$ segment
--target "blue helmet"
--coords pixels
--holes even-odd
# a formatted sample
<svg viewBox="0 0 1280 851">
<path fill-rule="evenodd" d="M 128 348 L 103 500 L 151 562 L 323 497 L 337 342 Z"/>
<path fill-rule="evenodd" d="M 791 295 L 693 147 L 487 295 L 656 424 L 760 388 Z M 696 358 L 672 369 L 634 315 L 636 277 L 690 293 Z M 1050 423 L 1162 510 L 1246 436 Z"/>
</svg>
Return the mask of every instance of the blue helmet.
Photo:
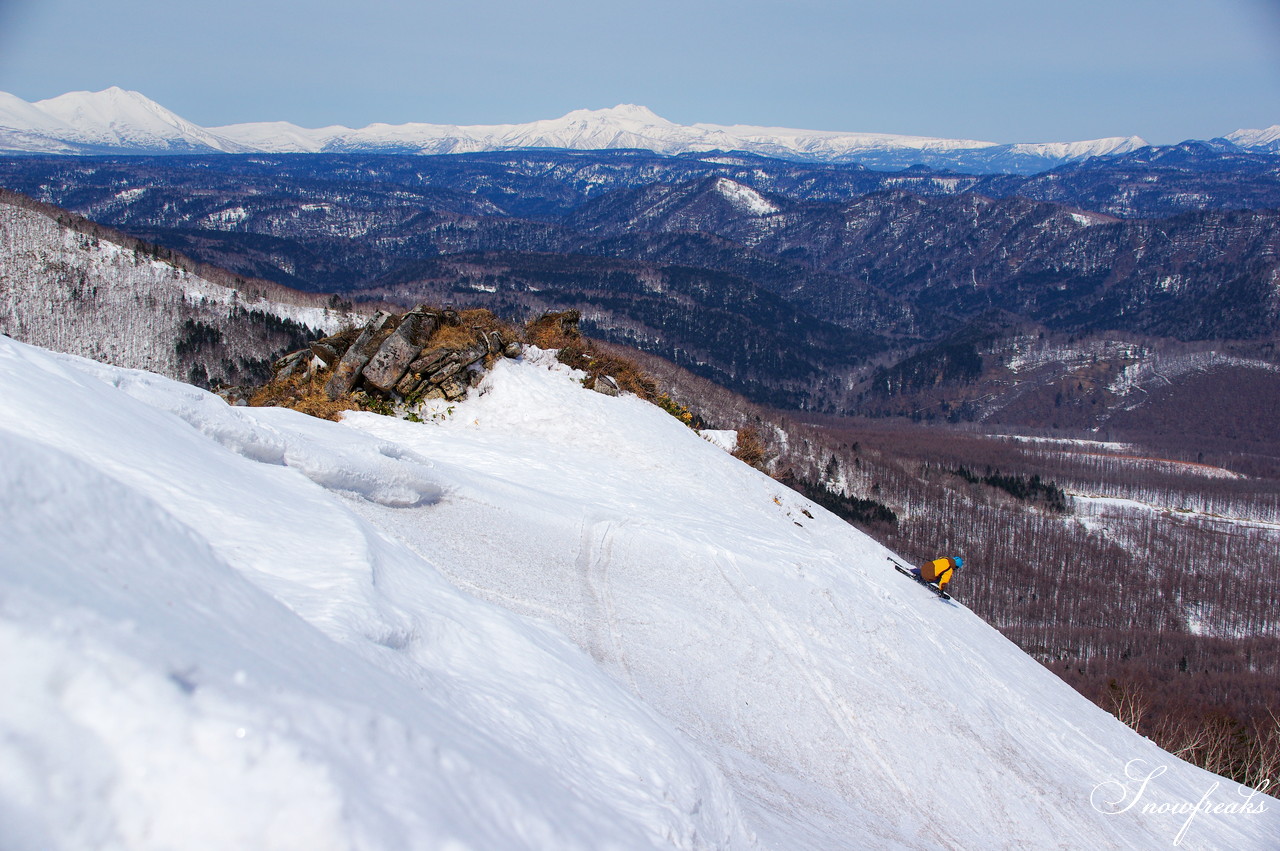
<svg viewBox="0 0 1280 851">
<path fill-rule="evenodd" d="M 954 560 L 954 566 L 957 570 L 963 566 L 963 559 L 960 557 L 956 557 L 952 560 Z"/>
</svg>

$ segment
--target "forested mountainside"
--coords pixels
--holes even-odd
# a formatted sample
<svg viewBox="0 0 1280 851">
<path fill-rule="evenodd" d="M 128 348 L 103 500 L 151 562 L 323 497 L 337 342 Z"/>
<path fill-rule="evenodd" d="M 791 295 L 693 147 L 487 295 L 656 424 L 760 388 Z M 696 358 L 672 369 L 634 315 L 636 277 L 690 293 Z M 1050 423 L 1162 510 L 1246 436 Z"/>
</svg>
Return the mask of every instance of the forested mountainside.
<svg viewBox="0 0 1280 851">
<path fill-rule="evenodd" d="M 928 197 L 972 193 L 995 198 L 1017 196 L 1067 205 L 1123 217 L 1162 217 L 1181 212 L 1215 209 L 1263 209 L 1280 207 L 1280 157 L 1272 153 L 1223 150 L 1209 143 L 1189 142 L 1181 145 L 1143 148 L 1120 156 L 1098 157 L 1031 175 L 1007 174 L 976 175 L 922 167 L 876 171 L 860 165 L 806 163 L 736 152 L 668 156 L 640 150 L 596 151 L 534 150 L 427 156 L 336 154 L 285 155 L 277 154 L 159 157 L 78 157 L 50 156 L 0 157 L 0 184 L 66 206 L 77 206 L 131 186 L 154 189 L 187 185 L 206 193 L 275 186 L 292 196 L 312 190 L 332 195 L 334 184 L 345 186 L 351 198 L 382 197 L 394 190 L 406 201 L 418 196 L 467 205 L 480 198 L 510 217 L 556 220 L 588 200 L 618 189 L 724 177 L 762 192 L 800 201 L 847 201 L 872 192 L 897 189 Z"/>
<path fill-rule="evenodd" d="M 846 204 L 781 205 L 762 198 L 743 201 L 741 185 L 715 180 L 672 187 L 650 187 L 593 200 L 565 221 L 572 229 L 615 241 L 597 243 L 596 250 L 644 254 L 656 261 L 653 250 L 619 248 L 638 234 L 708 233 L 741 248 L 725 260 L 699 246 L 665 246 L 661 260 L 748 270 L 750 255 L 784 260 L 791 268 L 771 281 L 793 301 L 853 329 L 866 327 L 858 311 L 872 286 L 931 320 L 928 330 L 908 325 L 891 329 L 907 334 L 936 335 L 937 322 L 972 319 L 994 309 L 1027 318 L 1058 331 L 1116 330 L 1192 339 L 1271 336 L 1280 326 L 1280 299 L 1272 283 L 1280 240 L 1280 214 L 1270 210 L 1183 214 L 1161 220 L 1119 220 L 1019 198 L 997 200 L 978 195 L 926 198 L 899 191 L 873 194 Z M 806 279 L 808 270 L 841 278 L 843 287 L 826 278 Z"/>
<path fill-rule="evenodd" d="M 10 193 L 0 192 L 0 332 L 17 340 L 130 368 L 144 369 L 204 387 L 261 383 L 271 376 L 270 362 L 320 333 L 337 329 L 351 314 L 313 294 L 292 291 L 265 281 L 252 281 L 197 264 L 172 252 Z"/>
<path fill-rule="evenodd" d="M 967 190 L 996 197 L 1020 196 L 1031 199 L 1071 205 L 1119 217 L 1159 218 L 1185 212 L 1225 209 L 1269 209 L 1280 207 L 1280 159 L 1273 152 L 1232 150 L 1211 142 L 1190 142 L 1168 146 L 1148 147 L 1111 157 L 1098 157 L 1032 175 L 989 175 Z"/>
<path fill-rule="evenodd" d="M 745 155 L 664 157 L 644 152 L 515 152 L 433 157 L 241 156 L 137 158 L 37 158 L 0 160 L 2 183 L 201 260 L 300 289 L 409 304 L 421 298 L 484 305 L 515 321 L 549 308 L 578 307 L 591 334 L 651 350 L 770 405 L 836 412 L 1096 427 L 1112 415 L 1109 376 L 1081 374 L 1080 353 L 1101 345 L 1147 355 L 1110 361 L 1119 371 L 1186 341 L 1255 340 L 1242 356 L 1268 364 L 1274 357 L 1265 344 L 1280 330 L 1280 292 L 1277 288 L 1280 213 L 1266 206 L 1277 183 L 1274 158 L 1196 144 L 1087 161 L 1033 177 L 873 172 L 860 167 L 808 165 Z M 1051 411 L 1026 393 L 1024 349 L 1043 349 L 1040 339 L 1074 365 L 1048 377 L 1042 360 L 1033 387 L 1059 382 Z M 1090 415 L 1062 413 L 1083 398 Z M 718 340 L 744 341 L 731 356 Z"/>
</svg>

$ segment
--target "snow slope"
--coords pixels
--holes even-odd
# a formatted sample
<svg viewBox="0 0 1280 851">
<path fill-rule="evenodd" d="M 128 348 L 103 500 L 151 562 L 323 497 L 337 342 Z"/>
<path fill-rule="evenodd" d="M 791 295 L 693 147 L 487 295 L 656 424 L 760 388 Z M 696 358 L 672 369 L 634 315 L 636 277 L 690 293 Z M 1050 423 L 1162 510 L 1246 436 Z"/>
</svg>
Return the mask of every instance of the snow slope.
<svg viewBox="0 0 1280 851">
<path fill-rule="evenodd" d="M 0 338 L 0 374 L 4 395 L 45 402 L 7 406 L 0 413 L 0 495 L 6 527 L 0 549 L 0 662 L 7 693 L 0 707 L 0 812 L 5 849 L 104 848 L 533 848 L 752 847 L 725 782 L 686 740 L 601 673 L 561 636 L 458 592 L 426 560 L 381 533 L 351 509 L 355 501 L 373 501 L 405 511 L 439 502 L 446 489 L 428 461 L 347 428 L 275 411 L 244 413 L 203 392 L 158 377 L 60 358 Z"/>
<path fill-rule="evenodd" d="M 958 604 L 944 602 L 893 572 L 880 546 L 643 402 L 586 392 L 566 369 L 536 352 L 496 367 L 473 398 L 417 424 L 361 413 L 335 425 L 284 410 L 232 409 L 213 396 L 171 381 L 0 340 L 0 493 L 5 521 L 0 546 L 0 816 L 7 848 L 957 848 L 1223 848 L 1274 849 L 1280 817 L 1259 798 L 1167 755 L 1085 701 Z M 1260 812 L 1167 812 L 1204 801 Z"/>
</svg>

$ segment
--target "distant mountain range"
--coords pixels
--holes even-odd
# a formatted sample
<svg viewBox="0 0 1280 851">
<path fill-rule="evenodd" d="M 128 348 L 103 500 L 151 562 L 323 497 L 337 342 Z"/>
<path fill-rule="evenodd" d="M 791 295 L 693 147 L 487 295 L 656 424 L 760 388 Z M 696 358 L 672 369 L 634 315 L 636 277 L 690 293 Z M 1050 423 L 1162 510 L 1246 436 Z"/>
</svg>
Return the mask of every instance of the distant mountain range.
<svg viewBox="0 0 1280 851">
<path fill-rule="evenodd" d="M 1071 142 L 1001 144 L 993 142 L 897 135 L 712 124 L 679 125 L 641 106 L 621 105 L 609 109 L 572 111 L 563 117 L 520 124 L 458 126 L 417 123 L 394 125 L 379 123 L 356 129 L 336 125 L 311 130 L 285 122 L 260 122 L 205 128 L 186 120 L 139 93 L 114 87 L 98 92 L 74 92 L 32 103 L 0 91 L 0 154 L 63 154 L 67 155 L 257 153 L 440 154 L 539 148 L 586 150 L 637 149 L 669 154 L 733 151 L 800 161 L 856 164 L 879 169 L 901 169 L 916 165 L 973 173 L 1034 173 L 1092 157 L 1126 154 L 1149 146 L 1138 136 Z M 1240 130 L 1212 142 L 1227 149 L 1267 153 L 1280 152 L 1280 125 L 1263 130 Z"/>
</svg>

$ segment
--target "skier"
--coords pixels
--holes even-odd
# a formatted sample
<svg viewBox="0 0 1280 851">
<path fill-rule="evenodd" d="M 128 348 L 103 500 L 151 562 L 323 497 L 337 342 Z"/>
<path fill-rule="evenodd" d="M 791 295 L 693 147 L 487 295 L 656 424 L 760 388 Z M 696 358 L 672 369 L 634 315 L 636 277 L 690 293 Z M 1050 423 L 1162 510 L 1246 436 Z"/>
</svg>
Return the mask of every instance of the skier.
<svg viewBox="0 0 1280 851">
<path fill-rule="evenodd" d="M 933 559 L 922 566 L 911 569 L 911 574 L 923 581 L 929 583 L 936 583 L 938 589 L 945 592 L 946 587 L 953 577 L 955 571 L 963 567 L 963 560 L 959 557 Z"/>
</svg>

